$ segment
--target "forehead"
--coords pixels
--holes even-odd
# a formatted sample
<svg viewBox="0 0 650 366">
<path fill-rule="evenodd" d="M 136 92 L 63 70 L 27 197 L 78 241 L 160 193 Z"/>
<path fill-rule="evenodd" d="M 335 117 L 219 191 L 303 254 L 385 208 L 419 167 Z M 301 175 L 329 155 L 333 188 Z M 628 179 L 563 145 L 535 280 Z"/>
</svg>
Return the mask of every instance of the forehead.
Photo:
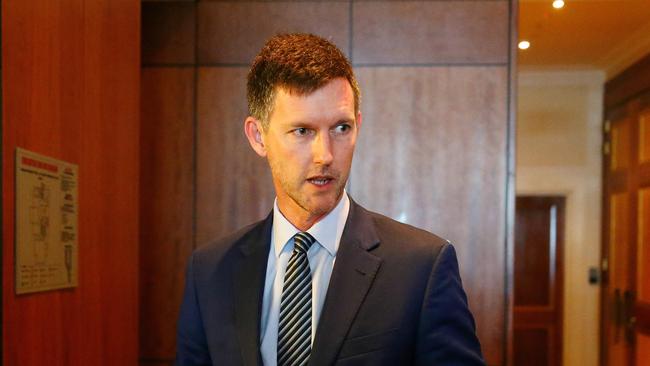
<svg viewBox="0 0 650 366">
<path fill-rule="evenodd" d="M 272 115 L 270 116 L 270 120 L 279 119 L 285 122 L 306 122 L 314 120 L 327 120 L 332 119 L 336 120 L 345 119 L 349 119 L 354 120 L 355 115 L 354 96 L 350 83 L 345 78 L 338 78 L 329 82 L 320 88 L 311 93 L 302 95 L 280 87 L 276 90 Z"/>
</svg>

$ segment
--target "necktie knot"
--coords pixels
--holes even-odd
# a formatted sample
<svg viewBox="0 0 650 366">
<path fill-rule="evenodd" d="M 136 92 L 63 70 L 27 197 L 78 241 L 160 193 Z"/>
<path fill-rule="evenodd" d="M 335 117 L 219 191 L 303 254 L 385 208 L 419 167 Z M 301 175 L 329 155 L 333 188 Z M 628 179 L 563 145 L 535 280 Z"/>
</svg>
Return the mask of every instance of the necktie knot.
<svg viewBox="0 0 650 366">
<path fill-rule="evenodd" d="M 306 254 L 310 247 L 315 242 L 315 238 L 306 232 L 298 232 L 294 237 L 294 250 L 301 253 Z"/>
</svg>

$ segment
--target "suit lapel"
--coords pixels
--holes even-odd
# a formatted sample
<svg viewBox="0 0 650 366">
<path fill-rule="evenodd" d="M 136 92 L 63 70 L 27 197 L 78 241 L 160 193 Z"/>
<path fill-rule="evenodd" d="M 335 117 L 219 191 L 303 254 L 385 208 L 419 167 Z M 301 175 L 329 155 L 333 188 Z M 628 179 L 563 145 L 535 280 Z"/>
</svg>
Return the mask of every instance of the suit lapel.
<svg viewBox="0 0 650 366">
<path fill-rule="evenodd" d="M 240 247 L 242 254 L 241 261 L 234 271 L 235 321 L 242 352 L 243 363 L 248 366 L 261 365 L 260 342 L 260 324 L 262 301 L 271 234 L 272 220 L 271 213 L 262 224 L 244 240 Z"/>
<path fill-rule="evenodd" d="M 329 365 L 333 364 L 354 319 L 364 299 L 374 280 L 382 259 L 368 252 L 379 244 L 372 220 L 365 210 L 351 200 L 350 210 L 344 231 L 341 240 L 323 308 L 321 314 L 312 350 L 310 365 Z"/>
</svg>

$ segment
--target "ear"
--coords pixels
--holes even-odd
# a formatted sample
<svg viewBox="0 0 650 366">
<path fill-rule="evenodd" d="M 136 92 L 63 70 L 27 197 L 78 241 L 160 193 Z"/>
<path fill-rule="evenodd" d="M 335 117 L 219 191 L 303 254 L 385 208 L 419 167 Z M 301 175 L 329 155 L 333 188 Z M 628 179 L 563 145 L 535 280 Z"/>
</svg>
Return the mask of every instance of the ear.
<svg viewBox="0 0 650 366">
<path fill-rule="evenodd" d="M 244 125 L 244 131 L 249 142 L 254 151 L 261 157 L 266 157 L 267 153 L 265 146 L 263 137 L 264 131 L 263 132 L 261 121 L 258 120 L 251 116 L 246 118 Z"/>
</svg>

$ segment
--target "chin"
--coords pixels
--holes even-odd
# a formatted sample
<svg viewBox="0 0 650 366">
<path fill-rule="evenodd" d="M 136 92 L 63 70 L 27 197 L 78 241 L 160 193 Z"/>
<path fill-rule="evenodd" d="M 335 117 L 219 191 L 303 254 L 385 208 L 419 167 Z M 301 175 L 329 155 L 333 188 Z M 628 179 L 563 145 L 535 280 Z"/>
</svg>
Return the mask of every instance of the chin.
<svg viewBox="0 0 650 366">
<path fill-rule="evenodd" d="M 310 212 L 315 215 L 324 215 L 328 213 L 335 208 L 338 201 L 339 196 L 329 195 L 325 197 L 320 197 L 313 199 L 311 207 Z"/>
</svg>

